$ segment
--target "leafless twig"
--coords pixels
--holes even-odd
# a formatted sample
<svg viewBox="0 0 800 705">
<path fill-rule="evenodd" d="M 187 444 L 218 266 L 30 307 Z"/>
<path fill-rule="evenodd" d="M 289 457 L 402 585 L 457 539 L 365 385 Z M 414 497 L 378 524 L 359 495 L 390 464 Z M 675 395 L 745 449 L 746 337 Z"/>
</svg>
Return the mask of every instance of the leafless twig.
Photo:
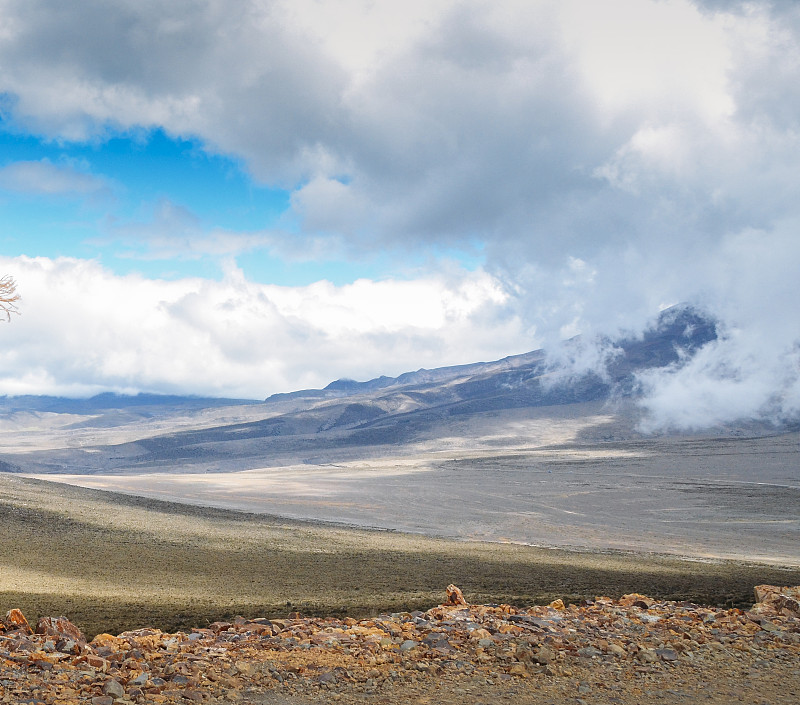
<svg viewBox="0 0 800 705">
<path fill-rule="evenodd" d="M 20 300 L 20 296 L 16 291 L 16 283 L 13 277 L 9 275 L 5 275 L 0 280 L 0 309 L 6 316 L 10 322 L 11 313 L 19 314 L 17 307 L 16 302 Z"/>
</svg>

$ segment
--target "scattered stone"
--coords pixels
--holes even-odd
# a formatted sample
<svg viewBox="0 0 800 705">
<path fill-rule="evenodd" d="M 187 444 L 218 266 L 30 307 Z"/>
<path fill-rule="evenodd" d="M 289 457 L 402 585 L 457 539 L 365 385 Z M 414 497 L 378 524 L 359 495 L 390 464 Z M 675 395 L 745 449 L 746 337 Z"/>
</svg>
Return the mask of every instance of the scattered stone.
<svg viewBox="0 0 800 705">
<path fill-rule="evenodd" d="M 487 639 L 491 640 L 491 633 L 484 628 L 478 628 L 470 631 L 470 639 L 478 641 L 482 640 Z"/>
<path fill-rule="evenodd" d="M 550 664 L 556 660 L 557 656 L 556 652 L 546 646 L 541 646 L 535 653 L 533 657 L 536 662 L 543 665 Z"/>
<path fill-rule="evenodd" d="M 649 648 L 642 648 L 637 654 L 637 659 L 644 663 L 653 663 L 658 661 L 658 656 L 657 652 L 653 649 Z"/>
<path fill-rule="evenodd" d="M 303 617 L 297 613 L 286 619 L 219 622 L 189 634 L 166 634 L 151 628 L 117 634 L 99 634 L 87 644 L 77 627 L 63 617 L 41 619 L 32 634 L 22 612 L 11 610 L 0 623 L 0 703 L 49 703 L 105 705 L 203 703 L 248 703 L 274 689 L 282 694 L 263 702 L 284 702 L 296 696 L 309 701 L 352 702 L 372 694 L 392 703 L 392 689 L 433 687 L 459 694 L 459 702 L 468 701 L 471 687 L 498 689 L 496 698 L 483 691 L 486 702 L 500 701 L 544 684 L 572 693 L 572 703 L 604 689 L 651 682 L 657 675 L 666 679 L 707 667 L 709 674 L 725 670 L 773 677 L 776 667 L 781 668 L 781 686 L 800 680 L 800 620 L 791 609 L 800 589 L 759 586 L 755 595 L 759 601 L 750 611 L 714 609 L 686 603 L 659 602 L 635 593 L 617 600 L 601 597 L 580 606 L 555 601 L 549 605 L 520 609 L 505 605 L 469 605 L 455 586 L 447 587 L 447 602 L 426 612 L 400 613 L 362 620 Z M 606 691 L 608 702 L 637 702 Z"/>
<path fill-rule="evenodd" d="M 141 672 L 136 676 L 129 681 L 128 684 L 130 686 L 144 686 L 148 682 L 150 674 L 147 672 Z"/>
<path fill-rule="evenodd" d="M 756 603 L 752 611 L 756 613 L 766 613 L 773 614 L 784 613 L 788 616 L 800 617 L 800 587 L 787 587 L 779 588 L 775 586 L 764 585 L 760 585 L 755 588 Z"/>
<path fill-rule="evenodd" d="M 528 677 L 528 670 L 523 663 L 514 663 L 509 669 L 509 674 L 513 676 L 524 677 Z"/>
<path fill-rule="evenodd" d="M 103 687 L 103 693 L 108 696 L 110 696 L 113 700 L 117 700 L 125 696 L 125 691 L 122 685 L 114 679 L 106 683 Z"/>
<path fill-rule="evenodd" d="M 630 593 L 632 594 L 627 594 L 620 598 L 619 603 L 622 607 L 636 607 L 640 609 L 649 609 L 654 603 L 654 601 L 648 597 L 637 593 Z"/>
<path fill-rule="evenodd" d="M 121 648 L 125 645 L 125 641 L 115 636 L 106 633 L 102 633 L 95 636 L 91 643 L 94 647 L 101 648 L 106 647 L 112 650 L 117 650 Z"/>
<path fill-rule="evenodd" d="M 617 644 L 612 644 L 608 645 L 607 649 L 608 653 L 618 658 L 623 658 L 627 656 L 627 652 L 623 648 Z"/>
</svg>

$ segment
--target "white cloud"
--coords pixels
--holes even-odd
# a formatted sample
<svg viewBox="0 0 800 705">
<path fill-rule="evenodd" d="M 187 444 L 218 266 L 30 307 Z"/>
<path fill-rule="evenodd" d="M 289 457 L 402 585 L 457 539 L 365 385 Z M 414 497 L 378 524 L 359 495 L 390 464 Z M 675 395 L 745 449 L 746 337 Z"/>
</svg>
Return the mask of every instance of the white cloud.
<svg viewBox="0 0 800 705">
<path fill-rule="evenodd" d="M 133 127 L 161 127 L 171 134 L 197 136 L 208 149 L 238 156 L 257 180 L 293 190 L 288 217 L 301 231 L 291 242 L 279 233 L 219 233 L 172 212 L 141 230 L 158 251 L 176 255 L 201 251 L 227 254 L 253 247 L 324 252 L 326 241 L 343 253 L 391 248 L 393 252 L 479 241 L 485 245 L 486 270 L 465 289 L 435 279 L 406 285 L 384 282 L 278 292 L 245 285 L 179 282 L 170 290 L 164 284 L 124 281 L 126 286 L 161 292 L 165 309 L 149 303 L 150 325 L 173 326 L 193 345 L 208 342 L 214 375 L 241 390 L 222 363 L 261 349 L 296 351 L 287 363 L 270 357 L 276 387 L 350 373 L 352 359 L 367 356 L 358 376 L 453 361 L 449 355 L 483 315 L 471 296 L 492 313 L 483 319 L 497 342 L 479 349 L 467 342 L 459 361 L 536 347 L 524 333 L 535 328 L 541 339 L 641 330 L 665 302 L 696 302 L 720 317 L 730 336 L 683 370 L 648 378 L 653 425 L 681 424 L 687 404 L 709 421 L 740 415 L 789 415 L 797 409 L 795 359 L 800 329 L 796 312 L 800 202 L 800 17 L 797 3 L 649 0 L 591 3 L 574 0 L 508 0 L 390 4 L 363 0 L 242 2 L 235 13 L 223 0 L 163 3 L 135 0 L 92 0 L 58 5 L 37 0 L 0 0 L 0 91 L 9 95 L 5 114 L 17 126 L 56 139 L 96 139 Z M 137 378 L 181 386 L 198 369 L 178 355 L 172 370 Z M 393 310 L 382 317 L 361 300 L 406 299 L 416 323 Z M 129 352 L 98 362 L 98 369 L 138 369 Z M 228 307 L 235 312 L 224 326 L 203 312 Z M 397 361 L 393 370 L 372 367 L 380 359 Z M 106 272 L 98 277 L 110 287 L 123 286 Z M 494 300 L 498 280 L 508 300 Z M 456 302 L 448 312 L 441 303 L 449 295 Z M 304 344 L 325 352 L 312 359 Z"/>
<path fill-rule="evenodd" d="M 768 353 L 750 347 L 754 341 L 745 339 L 737 330 L 729 338 L 707 345 L 684 367 L 676 371 L 664 371 L 643 375 L 641 380 L 647 395 L 645 406 L 648 414 L 640 426 L 646 431 L 669 429 L 701 430 L 710 426 L 732 423 L 744 419 L 754 419 L 779 425 L 784 422 L 795 420 L 800 410 L 800 350 L 795 346 L 779 352 L 772 350 Z"/>
<path fill-rule="evenodd" d="M 731 19 L 721 16 L 703 16 L 689 0 L 646 2 L 640 0 L 617 0 L 612 8 L 603 3 L 588 3 L 581 0 L 563 0 L 558 7 L 565 42 L 579 58 L 580 71 L 585 77 L 587 85 L 606 118 L 614 119 L 628 111 L 639 112 L 639 118 L 663 120 L 665 115 L 696 114 L 713 123 L 729 114 L 734 108 L 729 86 L 729 72 L 732 50 Z"/>
<path fill-rule="evenodd" d="M 461 363 L 504 356 L 520 339 L 520 321 L 503 315 L 507 297 L 497 282 L 482 271 L 413 281 L 359 281 L 341 288 L 325 282 L 296 288 L 254 284 L 233 268 L 221 283 L 199 279 L 160 281 L 133 276 L 118 277 L 91 260 L 0 258 L 0 269 L 16 277 L 22 297 L 21 316 L 2 328 L 0 394 L 44 393 L 84 394 L 107 388 L 121 391 L 150 390 L 261 398 L 275 392 L 322 386 L 338 377 L 362 378 L 407 371 L 426 364 Z"/>
<path fill-rule="evenodd" d="M 525 238 L 529 259 L 588 255 L 608 234 L 610 223 L 600 223 L 601 232 L 585 227 L 599 204 L 609 221 L 626 219 L 628 202 L 615 200 L 595 173 L 651 133 L 693 138 L 698 129 L 712 132 L 731 114 L 733 98 L 727 70 L 733 60 L 732 37 L 744 33 L 745 21 L 700 12 L 685 1 L 632 0 L 602 11 L 587 3 L 521 0 L 413 3 L 402 7 L 351 0 L 328 3 L 300 2 L 242 3 L 236 13 L 220 0 L 198 3 L 84 2 L 56 8 L 38 0 L 4 0 L 3 9 L 10 28 L 0 46 L 1 88 L 16 97 L 12 114 L 18 123 L 56 138 L 86 138 L 136 126 L 163 127 L 172 134 L 197 135 L 209 148 L 239 155 L 258 179 L 296 190 L 291 202 L 307 234 L 321 233 L 350 242 L 352 249 L 414 246 L 479 237 L 505 244 Z M 680 164 L 692 163 L 690 150 Z"/>
<path fill-rule="evenodd" d="M 800 409 L 800 319 L 795 312 L 800 291 L 800 220 L 779 223 L 772 232 L 749 230 L 727 238 L 714 257 L 697 265 L 689 274 L 697 276 L 705 305 L 722 320 L 721 339 L 705 348 L 683 368 L 644 375 L 642 380 L 648 393 L 645 406 L 649 413 L 645 428 L 702 428 L 708 424 L 729 423 L 745 417 L 776 423 L 797 419 Z"/>
</svg>

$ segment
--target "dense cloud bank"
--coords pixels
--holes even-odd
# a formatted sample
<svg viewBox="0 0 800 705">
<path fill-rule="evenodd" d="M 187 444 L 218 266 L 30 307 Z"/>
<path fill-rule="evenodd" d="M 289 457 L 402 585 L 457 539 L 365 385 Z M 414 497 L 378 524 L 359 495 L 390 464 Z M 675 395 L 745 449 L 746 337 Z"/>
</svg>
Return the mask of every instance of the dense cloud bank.
<svg viewBox="0 0 800 705">
<path fill-rule="evenodd" d="M 172 281 L 149 280 L 138 276 L 117 276 L 92 261 L 66 259 L 0 258 L 4 271 L 13 271 L 23 286 L 22 314 L 2 329 L 0 394 L 49 394 L 85 396 L 105 390 L 134 393 L 140 390 L 256 399 L 301 388 L 320 387 L 341 376 L 376 376 L 385 372 L 399 374 L 416 367 L 471 361 L 466 355 L 487 359 L 500 357 L 520 339 L 519 320 L 501 315 L 507 297 L 492 278 L 481 272 L 411 281 L 358 281 L 340 288 L 324 281 L 305 287 L 284 287 L 251 283 L 235 268 L 220 282 L 197 278 Z"/>
<path fill-rule="evenodd" d="M 483 271 L 440 274 L 417 282 L 357 282 L 350 288 L 282 292 L 245 281 L 160 283 L 119 279 L 87 262 L 21 263 L 15 275 L 85 283 L 55 305 L 71 301 L 75 315 L 53 322 L 42 293 L 25 294 L 28 343 L 3 354 L 31 367 L 19 391 L 46 384 L 73 390 L 99 386 L 187 389 L 205 374 L 200 392 L 239 394 L 257 384 L 266 393 L 347 376 L 360 377 L 519 352 L 581 333 L 587 338 L 643 330 L 663 307 L 683 300 L 717 316 L 723 336 L 686 365 L 643 378 L 650 428 L 695 427 L 749 417 L 781 421 L 800 415 L 800 124 L 800 10 L 796 3 L 628 0 L 613 5 L 576 0 L 431 2 L 371 3 L 365 0 L 244 2 L 236 13 L 223 1 L 160 3 L 124 0 L 56 4 L 35 0 L 0 0 L 0 85 L 3 118 L 17 129 L 61 140 L 102 140 L 118 131 L 156 128 L 200 139 L 207 150 L 239 157 L 255 180 L 291 190 L 289 218 L 299 233 L 273 246 L 286 253 L 320 246 L 347 256 L 370 249 L 406 250 L 479 244 L 487 257 Z M 354 291 L 366 296 L 410 302 L 401 322 L 387 326 Z M 106 286 L 130 300 L 124 313 L 104 309 Z M 49 325 L 68 341 L 52 351 L 55 334 L 37 339 Z M 19 165 L 0 174 L 4 183 L 31 170 Z M 74 188 L 90 191 L 103 183 L 86 175 Z M 82 347 L 92 325 L 97 360 Z M 302 300 L 299 313 L 279 298 Z M 50 168 L 51 182 L 57 185 L 64 173 Z M 3 391 L 13 391 L 9 363 Z M 190 350 L 207 350 L 205 365 Z"/>
</svg>

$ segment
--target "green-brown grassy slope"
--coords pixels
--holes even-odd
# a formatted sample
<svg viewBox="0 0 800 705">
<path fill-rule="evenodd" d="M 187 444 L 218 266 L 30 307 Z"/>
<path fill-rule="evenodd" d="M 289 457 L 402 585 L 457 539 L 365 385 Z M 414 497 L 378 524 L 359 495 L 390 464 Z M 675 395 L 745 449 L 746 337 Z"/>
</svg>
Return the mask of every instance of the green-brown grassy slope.
<svg viewBox="0 0 800 705">
<path fill-rule="evenodd" d="M 103 631 L 114 633 L 148 625 L 168 630 L 184 629 L 240 614 L 247 616 L 279 616 L 295 610 L 308 614 L 359 615 L 427 607 L 441 602 L 446 584 L 458 583 L 471 601 L 528 604 L 556 599 L 577 600 L 604 594 L 615 597 L 628 592 L 721 605 L 749 605 L 752 601 L 752 587 L 758 583 L 800 584 L 800 570 L 731 562 L 705 563 L 651 555 L 581 553 L 513 545 L 448 541 L 416 535 L 358 530 L 137 498 L 0 474 L 0 611 L 18 607 L 29 617 L 66 615 L 90 635 Z"/>
</svg>

